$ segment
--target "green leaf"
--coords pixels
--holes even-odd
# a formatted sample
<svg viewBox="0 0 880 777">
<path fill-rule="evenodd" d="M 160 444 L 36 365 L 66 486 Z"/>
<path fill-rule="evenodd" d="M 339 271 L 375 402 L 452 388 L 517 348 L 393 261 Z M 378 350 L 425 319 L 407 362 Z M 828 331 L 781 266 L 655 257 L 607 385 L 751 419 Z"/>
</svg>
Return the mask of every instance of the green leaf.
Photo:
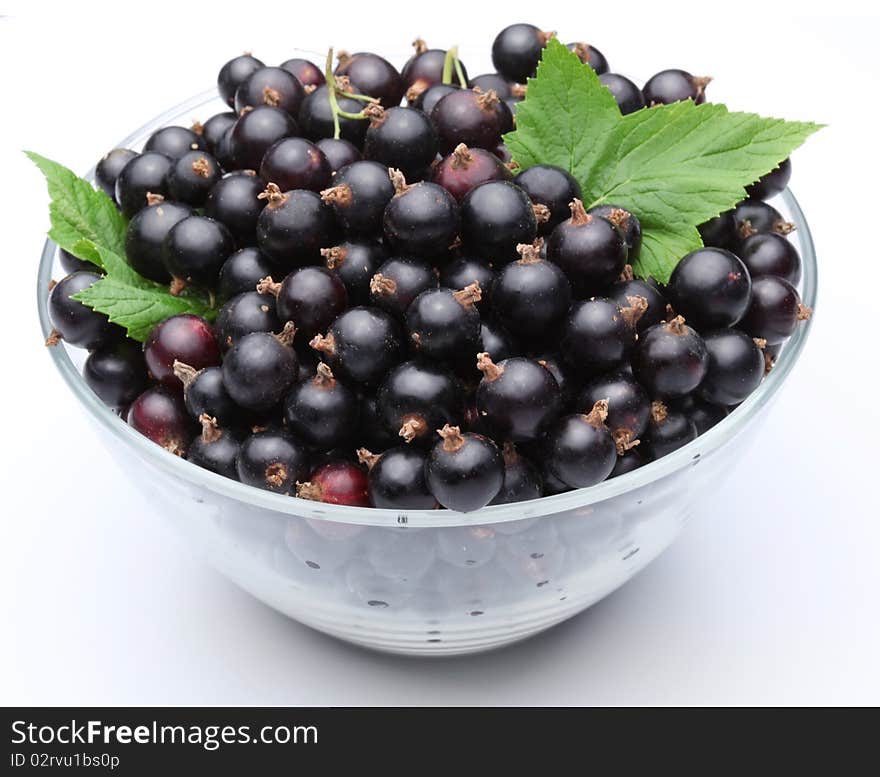
<svg viewBox="0 0 880 777">
<path fill-rule="evenodd" d="M 118 211 L 110 198 L 102 191 L 94 189 L 91 184 L 60 164 L 33 152 L 25 151 L 26 155 L 35 163 L 45 176 L 50 197 L 50 230 L 47 236 L 66 250 L 84 260 L 94 262 L 96 258 L 94 251 L 90 253 L 82 241 L 103 247 L 123 257 L 127 221 Z"/>
<path fill-rule="evenodd" d="M 90 249 L 96 253 L 107 274 L 91 286 L 75 295 L 74 298 L 108 316 L 110 321 L 126 328 L 129 337 L 143 342 L 156 325 L 170 316 L 189 313 L 213 320 L 217 311 L 204 300 L 192 294 L 175 296 L 165 287 L 146 279 L 134 272 L 121 256 L 100 246 L 92 245 Z"/>
<path fill-rule="evenodd" d="M 549 41 L 535 79 L 529 81 L 526 99 L 517 109 L 517 129 L 504 138 L 518 164 L 523 168 L 538 164 L 553 164 L 568 170 L 581 184 L 586 208 L 607 202 L 632 211 L 639 219 L 643 229 L 643 248 L 633 268 L 636 274 L 666 282 L 681 256 L 702 245 L 695 227 L 733 207 L 746 196 L 745 187 L 773 169 L 822 125 L 806 122 L 793 122 L 730 111 L 721 104 L 696 105 L 690 101 L 644 109 L 622 117 L 611 95 L 590 68 L 558 41 Z"/>
</svg>

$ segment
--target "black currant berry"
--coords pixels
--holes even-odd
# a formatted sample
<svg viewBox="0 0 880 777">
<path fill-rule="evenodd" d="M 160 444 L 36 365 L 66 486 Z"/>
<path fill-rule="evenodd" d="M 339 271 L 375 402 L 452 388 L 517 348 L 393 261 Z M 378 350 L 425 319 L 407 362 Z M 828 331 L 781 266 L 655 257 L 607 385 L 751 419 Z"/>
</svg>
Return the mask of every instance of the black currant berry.
<svg viewBox="0 0 880 777">
<path fill-rule="evenodd" d="M 583 389 L 577 402 L 578 409 L 586 410 L 593 407 L 595 403 L 604 400 L 608 402 L 606 424 L 611 432 L 619 455 L 623 455 L 628 450 L 638 444 L 639 438 L 645 431 L 649 420 L 651 405 L 650 400 L 644 389 L 629 374 L 618 372 L 603 375 L 593 379 Z"/>
<path fill-rule="evenodd" d="M 539 234 L 550 234 L 556 226 L 570 216 L 570 204 L 573 200 L 581 198 L 581 188 L 577 181 L 566 171 L 561 168 L 550 165 L 536 165 L 519 173 L 514 179 L 514 183 L 523 189 L 535 205 L 544 206 L 549 212 L 549 216 L 538 225 Z"/>
<path fill-rule="evenodd" d="M 108 406 L 115 409 L 121 409 L 126 407 L 147 388 L 149 380 L 142 350 L 138 344 L 128 339 L 121 339 L 100 347 L 92 352 L 86 360 L 83 369 L 83 377 L 94 393 Z"/>
<path fill-rule="evenodd" d="M 56 284 L 50 291 L 48 302 L 48 310 L 53 330 L 46 342 L 47 345 L 55 345 L 60 338 L 69 344 L 91 350 L 116 339 L 121 330 L 115 325 L 110 323 L 107 316 L 94 310 L 72 297 L 88 288 L 102 278 L 98 273 L 86 271 L 79 271 L 67 276 Z"/>
<path fill-rule="evenodd" d="M 539 498 L 543 495 L 543 484 L 540 472 L 528 459 L 518 453 L 513 443 L 505 442 L 502 451 L 504 466 L 504 477 L 502 486 L 496 497 L 489 503 L 494 505 L 507 504 Z"/>
<path fill-rule="evenodd" d="M 153 378 L 171 389 L 181 390 L 181 384 L 174 370 L 175 363 L 180 361 L 196 370 L 220 364 L 220 351 L 211 325 L 203 318 L 190 314 L 179 314 L 168 318 L 156 325 L 151 331 L 144 343 L 144 355 L 147 366 Z"/>
<path fill-rule="evenodd" d="M 498 97 L 494 91 L 482 92 L 469 89 L 462 89 L 451 92 L 438 101 L 431 111 L 431 121 L 436 127 L 441 152 L 448 155 L 461 143 L 473 148 L 495 149 L 501 141 L 502 134 L 512 128 L 512 118 L 508 107 Z"/>
<path fill-rule="evenodd" d="M 650 460 L 646 458 L 646 452 L 641 452 L 637 449 L 627 451 L 622 455 L 618 455 L 615 465 L 609 477 L 609 479 L 630 473 L 643 466 Z"/>
<path fill-rule="evenodd" d="M 297 482 L 306 480 L 309 474 L 308 456 L 305 447 L 286 432 L 278 429 L 270 429 L 250 435 L 241 445 L 236 463 L 236 467 L 239 480 L 245 484 L 282 494 L 295 494 Z"/>
<path fill-rule="evenodd" d="M 370 283 L 379 266 L 389 257 L 382 243 L 375 240 L 366 239 L 347 241 L 331 248 L 321 249 L 321 255 L 325 262 L 325 266 L 336 274 L 342 281 L 346 288 L 350 306 L 366 305 L 370 300 Z"/>
<path fill-rule="evenodd" d="M 85 259 L 80 259 L 59 246 L 58 251 L 58 256 L 59 262 L 63 271 L 67 275 L 80 271 L 97 272 L 101 272 L 101 269 L 91 262 Z"/>
<path fill-rule="evenodd" d="M 726 211 L 718 216 L 704 223 L 698 227 L 704 246 L 731 250 L 737 246 L 739 242 L 736 235 L 736 222 L 733 211 Z"/>
<path fill-rule="evenodd" d="M 281 109 L 291 115 L 297 115 L 305 96 L 303 86 L 297 78 L 287 70 L 277 67 L 264 67 L 253 71 L 241 82 L 235 92 L 234 105 L 237 113 L 248 107 L 268 106 Z"/>
<path fill-rule="evenodd" d="M 242 114 L 229 132 L 229 150 L 233 163 L 237 168 L 257 171 L 267 150 L 278 141 L 298 134 L 298 125 L 289 114 L 279 108 L 266 105 L 261 105 Z"/>
<path fill-rule="evenodd" d="M 606 58 L 598 49 L 584 42 L 568 43 L 567 48 L 571 51 L 576 54 L 583 64 L 587 64 L 600 76 L 608 72 L 609 67 Z"/>
<path fill-rule="evenodd" d="M 305 189 L 317 192 L 329 185 L 332 173 L 329 163 L 321 150 L 314 144 L 302 138 L 283 138 L 271 146 L 266 152 L 262 160 L 259 173 L 262 180 L 276 183 L 281 190 Z"/>
<path fill-rule="evenodd" d="M 257 411 L 269 410 L 278 404 L 290 388 L 297 374 L 297 358 L 292 346 L 295 328 L 289 321 L 280 335 L 258 332 L 245 335 L 238 340 L 227 353 L 222 366 L 223 381 L 229 394 L 237 404 L 248 410 Z"/>
<path fill-rule="evenodd" d="M 216 320 L 216 335 L 221 348 L 225 350 L 231 347 L 245 335 L 256 332 L 272 332 L 282 328 L 276 313 L 275 301 L 270 294 L 260 294 L 256 290 L 236 295 L 227 301 L 221 308 Z"/>
<path fill-rule="evenodd" d="M 313 349 L 321 353 L 324 359 L 338 376 L 357 383 L 376 385 L 394 364 L 401 360 L 402 349 L 399 325 L 388 314 L 376 309 L 364 307 L 354 307 L 342 313 L 328 329 L 325 336 L 316 336 L 310 343 Z"/>
<path fill-rule="evenodd" d="M 454 289 L 463 288 L 477 282 L 481 289 L 481 299 L 476 305 L 479 310 L 488 309 L 491 298 L 491 291 L 496 277 L 494 271 L 488 262 L 484 259 L 463 254 L 441 268 L 439 279 L 440 285 Z"/>
<path fill-rule="evenodd" d="M 509 80 L 518 83 L 525 83 L 528 78 L 534 75 L 543 50 L 553 33 L 542 31 L 533 25 L 521 23 L 508 26 L 497 35 L 492 46 L 492 61 L 497 71 Z"/>
<path fill-rule="evenodd" d="M 764 233 L 774 233 L 782 235 L 789 235 L 795 229 L 795 225 L 786 221 L 774 207 L 760 200 L 745 200 L 736 206 L 733 212 L 735 223 L 735 234 L 740 243 L 752 235 Z"/>
<path fill-rule="evenodd" d="M 505 266 L 500 272 L 492 288 L 492 306 L 502 324 L 514 334 L 532 339 L 541 337 L 549 333 L 562 321 L 570 306 L 572 294 L 569 282 L 562 270 L 556 265 L 540 257 L 540 244 L 518 246 L 522 258 Z"/>
<path fill-rule="evenodd" d="M 699 436 L 716 425 L 730 413 L 729 409 L 722 405 L 713 404 L 691 395 L 689 395 L 675 402 L 676 409 L 684 411 L 695 426 Z"/>
<path fill-rule="evenodd" d="M 241 83 L 245 80 L 255 71 L 265 67 L 264 63 L 250 54 L 246 53 L 227 61 L 218 73 L 217 83 L 220 96 L 231 108 L 234 104 L 234 99 L 236 91 Z"/>
<path fill-rule="evenodd" d="M 163 242 L 162 257 L 165 268 L 172 277 L 172 293 L 177 293 L 184 287 L 191 284 L 205 288 L 214 288 L 222 265 L 235 249 L 234 239 L 229 230 L 220 222 L 205 216 L 189 216 L 179 222 L 170 229 Z"/>
<path fill-rule="evenodd" d="M 641 225 L 637 217 L 627 210 L 611 204 L 603 204 L 592 208 L 587 212 L 592 216 L 598 216 L 610 222 L 620 230 L 626 244 L 628 262 L 634 263 L 640 252 L 642 241 L 642 232 Z"/>
<path fill-rule="evenodd" d="M 396 192 L 387 167 L 375 161 L 365 160 L 355 162 L 339 170 L 332 180 L 333 186 L 321 192 L 322 200 L 332 208 L 338 223 L 347 234 L 370 236 L 375 236 L 381 234 L 383 214 L 388 203 Z"/>
<path fill-rule="evenodd" d="M 504 477 L 504 467 L 501 453 L 493 441 L 481 435 L 461 432 L 456 426 L 445 426 L 438 432 L 442 438 L 431 450 L 425 463 L 425 471 L 428 487 L 440 504 L 448 509 L 467 512 L 479 509 L 489 503 L 500 491 Z"/>
<path fill-rule="evenodd" d="M 215 419 L 206 414 L 198 418 L 203 430 L 191 441 L 186 454 L 186 459 L 196 465 L 215 473 L 234 480 L 238 479 L 236 463 L 240 449 L 240 443 L 234 434 L 225 429 L 221 429 Z"/>
<path fill-rule="evenodd" d="M 442 83 L 443 71 L 447 56 L 447 51 L 439 49 L 428 49 L 427 44 L 421 39 L 416 39 L 413 43 L 415 53 L 404 66 L 401 72 L 406 99 L 410 104 L 414 104 L 418 99 L 428 88 Z M 467 82 L 467 71 L 464 63 L 458 60 L 465 82 Z"/>
<path fill-rule="evenodd" d="M 110 150 L 97 164 L 95 170 L 95 180 L 98 185 L 112 200 L 116 201 L 116 181 L 121 171 L 131 160 L 140 155 L 133 150 L 122 148 Z"/>
<path fill-rule="evenodd" d="M 153 204 L 139 210 L 129 222 L 126 233 L 125 250 L 128 262 L 140 275 L 160 283 L 166 283 L 171 279 L 162 259 L 162 246 L 170 230 L 181 221 L 193 214 L 193 209 L 184 204 L 162 201 L 160 197 L 156 197 Z"/>
<path fill-rule="evenodd" d="M 776 167 L 746 189 L 749 198 L 760 200 L 766 200 L 781 193 L 787 186 L 791 176 L 791 161 L 787 158 Z"/>
<path fill-rule="evenodd" d="M 389 449 L 399 444 L 401 440 L 396 433 L 392 433 L 386 428 L 378 408 L 378 402 L 376 396 L 372 394 L 364 394 L 361 399 L 360 425 L 355 438 L 372 451 L 381 451 Z"/>
<path fill-rule="evenodd" d="M 267 202 L 257 221 L 257 243 L 270 259 L 280 267 L 287 270 L 318 261 L 321 247 L 329 244 L 332 227 L 332 212 L 324 205 L 318 193 L 304 190 L 282 192 L 274 183 L 270 183 L 261 195 Z"/>
<path fill-rule="evenodd" d="M 291 58 L 281 63 L 279 67 L 289 72 L 297 78 L 303 86 L 307 94 L 311 86 L 317 87 L 326 83 L 325 76 L 323 70 L 315 64 L 309 60 L 298 58 Z"/>
<path fill-rule="evenodd" d="M 178 126 L 168 126 L 156 130 L 147 140 L 144 146 L 144 152 L 157 152 L 176 160 L 183 156 L 191 151 L 205 151 L 205 144 L 202 138 L 191 129 Z"/>
<path fill-rule="evenodd" d="M 466 248 L 496 265 L 505 264 L 517 258 L 517 245 L 532 243 L 537 235 L 537 222 L 535 208 L 525 191 L 513 183 L 506 181 L 490 181 L 474 188 L 464 198 L 461 205 L 461 236 Z"/>
<path fill-rule="evenodd" d="M 470 149 L 463 143 L 456 146 L 452 153 L 440 161 L 433 169 L 432 181 L 446 189 L 459 201 L 470 191 L 480 184 L 495 180 L 511 180 L 513 176 L 510 170 L 492 153 L 481 148 Z"/>
<path fill-rule="evenodd" d="M 681 259 L 672 272 L 667 288 L 669 299 L 676 311 L 699 328 L 718 328 L 732 326 L 740 320 L 747 310 L 751 293 L 751 280 L 749 272 L 741 260 L 731 252 L 716 248 L 702 248 L 690 253 Z"/>
<path fill-rule="evenodd" d="M 309 445 L 321 450 L 329 450 L 343 445 L 353 438 L 358 428 L 360 406 L 356 394 L 349 388 L 337 380 L 328 366 L 320 362 L 312 379 L 296 384 L 285 399 L 284 412 L 288 427 L 295 436 Z"/>
<path fill-rule="evenodd" d="M 266 202 L 258 197 L 266 186 L 252 171 L 241 171 L 227 174 L 216 184 L 209 194 L 205 203 L 204 214 L 224 224 L 234 236 L 239 245 L 252 245 L 255 241 L 255 232 L 258 218 Z"/>
<path fill-rule="evenodd" d="M 644 280 L 631 277 L 631 267 L 628 273 L 626 267 L 620 281 L 610 286 L 609 297 L 615 301 L 623 308 L 642 305 L 632 298 L 639 297 L 645 300 L 646 307 L 636 322 L 636 329 L 639 333 L 659 323 L 666 318 L 667 300 L 661 292 L 656 282 L 651 279 Z"/>
<path fill-rule="evenodd" d="M 753 338 L 741 331 L 733 329 L 726 329 L 705 333 L 703 337 L 708 353 L 708 361 L 706 375 L 698 390 L 701 397 L 709 402 L 720 405 L 735 405 L 743 401 L 761 382 L 764 376 L 765 362 L 762 350 Z"/>
<path fill-rule="evenodd" d="M 580 375 L 595 375 L 609 370 L 617 366 L 627 357 L 635 342 L 635 324 L 644 305 L 634 304 L 625 310 L 612 300 L 604 298 L 594 298 L 586 301 L 574 302 L 562 327 L 561 352 L 570 366 Z"/>
<path fill-rule="evenodd" d="M 634 82 L 622 75 L 615 73 L 602 73 L 599 80 L 613 95 L 622 115 L 630 114 L 645 107 L 645 99 L 641 90 Z"/>
<path fill-rule="evenodd" d="M 308 481 L 296 484 L 296 495 L 300 498 L 327 503 L 357 507 L 370 507 L 366 469 L 346 459 L 334 458 L 318 467 L 310 476 Z"/>
<path fill-rule="evenodd" d="M 268 258 L 257 247 L 245 247 L 230 255 L 224 263 L 220 270 L 217 287 L 217 295 L 223 302 L 241 293 L 255 290 L 257 285 L 262 279 L 272 275 L 273 267 Z"/>
<path fill-rule="evenodd" d="M 386 376 L 377 394 L 378 410 L 387 429 L 403 438 L 407 442 L 431 440 L 437 428 L 446 424 L 455 423 L 462 415 L 462 400 L 460 387 L 455 377 L 441 366 L 421 360 L 414 360 L 397 365 Z"/>
<path fill-rule="evenodd" d="M 645 448 L 649 452 L 653 459 L 658 459 L 682 447 L 698 437 L 695 423 L 685 411 L 667 405 L 661 401 L 657 400 L 652 403 L 650 420 L 644 441 Z"/>
<path fill-rule="evenodd" d="M 339 51 L 339 63 L 335 72 L 337 76 L 347 76 L 362 89 L 363 93 L 377 99 L 384 107 L 389 108 L 400 104 L 404 92 L 404 87 L 401 75 L 393 65 L 382 57 L 374 53 L 360 52 L 350 55 Z"/>
<path fill-rule="evenodd" d="M 459 291 L 443 288 L 428 290 L 418 296 L 407 311 L 406 321 L 411 344 L 415 351 L 429 358 L 440 360 L 453 360 L 463 353 L 472 352 L 479 341 L 480 331 L 480 316 L 475 306 L 481 295 L 480 288 L 476 283 Z"/>
<path fill-rule="evenodd" d="M 397 446 L 377 455 L 364 448 L 357 449 L 359 461 L 369 468 L 368 487 L 371 504 L 377 508 L 399 510 L 432 509 L 436 507 L 436 501 L 428 489 L 425 479 L 425 452 L 413 446 Z"/>
<path fill-rule="evenodd" d="M 551 373 L 556 381 L 561 393 L 563 404 L 566 405 L 573 399 L 573 394 L 579 382 L 572 377 L 570 368 L 559 354 L 547 353 L 543 353 L 534 357 L 537 362 Z"/>
<path fill-rule="evenodd" d="M 317 334 L 325 331 L 348 306 L 348 295 L 342 280 L 327 268 L 310 266 L 302 268 L 290 274 L 279 284 L 272 282 L 272 278 L 266 278 L 258 284 L 256 291 L 273 294 L 276 298 L 276 311 L 280 321 L 294 321 L 297 326 L 297 332 L 300 339 L 309 340 Z"/>
<path fill-rule="evenodd" d="M 794 245 L 782 235 L 774 233 L 765 233 L 751 236 L 743 241 L 739 249 L 739 256 L 753 278 L 763 275 L 772 275 L 780 277 L 795 285 L 799 282 L 801 275 L 801 259 Z"/>
<path fill-rule="evenodd" d="M 179 379 L 183 387 L 184 402 L 191 417 L 197 420 L 203 415 L 207 415 L 223 426 L 227 426 L 238 421 L 241 414 L 224 385 L 221 366 L 209 366 L 198 370 L 182 361 L 175 361 L 173 367 L 175 376 Z"/>
<path fill-rule="evenodd" d="M 591 486 L 604 480 L 611 474 L 617 459 L 617 450 L 611 433 L 605 423 L 608 405 L 605 400 L 597 401 L 588 414 L 571 414 L 560 419 L 547 436 L 547 466 L 551 474 L 572 488 L 582 488 Z"/>
<path fill-rule="evenodd" d="M 147 389 L 131 403 L 126 416 L 127 423 L 140 433 L 169 452 L 179 456 L 185 455 L 189 443 L 197 428 L 187 413 L 180 393 L 161 386 L 155 386 Z"/>
<path fill-rule="evenodd" d="M 605 218 L 593 216 L 586 213 L 580 200 L 574 199 L 571 205 L 571 217 L 560 224 L 552 233 L 547 244 L 547 258 L 556 264 L 564 271 L 572 285 L 575 295 L 583 297 L 602 292 L 618 279 L 627 261 L 627 245 L 621 230 Z"/>
<path fill-rule="evenodd" d="M 429 289 L 436 289 L 439 285 L 436 271 L 432 267 L 416 260 L 393 257 L 384 262 L 370 280 L 370 303 L 400 319 L 404 317 L 408 308 L 419 294 Z"/>
<path fill-rule="evenodd" d="M 179 158 L 172 167 L 168 176 L 168 191 L 171 199 L 195 207 L 202 207 L 213 186 L 222 178 L 222 172 L 218 163 L 214 158 L 204 151 L 190 151 Z"/>
<path fill-rule="evenodd" d="M 649 106 L 668 104 L 689 99 L 698 104 L 705 102 L 705 88 L 712 79 L 708 77 L 696 77 L 686 71 L 678 69 L 669 69 L 657 73 L 646 83 L 642 90 L 645 102 Z"/>
<path fill-rule="evenodd" d="M 781 343 L 793 334 L 799 322 L 811 318 L 812 310 L 803 304 L 797 291 L 791 283 L 779 277 L 767 275 L 753 279 L 752 294 L 748 310 L 740 323 L 742 329 L 750 335 L 765 340 L 767 345 L 776 345 Z"/>
<path fill-rule="evenodd" d="M 637 379 L 653 396 L 672 397 L 684 396 L 697 388 L 705 376 L 708 365 L 708 354 L 702 338 L 690 327 L 686 325 L 683 317 L 678 316 L 668 322 L 652 327 L 641 334 L 633 359 L 633 370 Z"/>
<path fill-rule="evenodd" d="M 212 116 L 201 125 L 201 135 L 209 152 L 216 155 L 216 151 L 223 137 L 226 133 L 236 122 L 238 115 L 231 111 L 225 111 Z"/>
<path fill-rule="evenodd" d="M 551 373 L 536 361 L 522 357 L 514 357 L 495 364 L 485 351 L 477 356 L 477 367 L 483 374 L 476 395 L 477 410 L 481 418 L 493 432 L 494 438 L 519 442 L 539 439 L 559 414 L 562 406 L 561 393 Z"/>
<path fill-rule="evenodd" d="M 314 142 L 324 138 L 331 138 L 335 136 L 334 114 L 330 102 L 328 85 L 324 84 L 305 96 L 297 117 L 303 135 Z M 338 115 L 339 137 L 351 143 L 357 148 L 362 148 L 367 127 L 367 122 L 360 119 L 354 119 Z M 351 114 L 359 114 L 365 104 L 360 101 L 337 94 L 336 100 L 341 111 Z M 356 86 L 345 79 L 346 91 L 363 94 Z M 336 82 L 343 81 L 341 76 Z"/>
<path fill-rule="evenodd" d="M 452 92 L 459 91 L 461 87 L 454 84 L 434 84 L 421 93 L 410 105 L 421 110 L 428 116 L 431 116 L 433 109 L 439 101 Z"/>
<path fill-rule="evenodd" d="M 459 226 L 459 208 L 454 198 L 444 188 L 432 183 L 422 182 L 407 186 L 403 176 L 397 170 L 391 173 L 396 193 L 386 206 L 383 217 L 384 234 L 393 249 L 401 255 L 417 257 L 432 257 L 442 255 L 457 237 Z"/>
<path fill-rule="evenodd" d="M 147 199 L 149 194 L 165 197 L 168 193 L 167 180 L 174 161 L 171 158 L 158 152 L 146 152 L 131 160 L 119 173 L 116 180 L 115 198 L 123 213 L 130 218 L 151 202 Z"/>
</svg>

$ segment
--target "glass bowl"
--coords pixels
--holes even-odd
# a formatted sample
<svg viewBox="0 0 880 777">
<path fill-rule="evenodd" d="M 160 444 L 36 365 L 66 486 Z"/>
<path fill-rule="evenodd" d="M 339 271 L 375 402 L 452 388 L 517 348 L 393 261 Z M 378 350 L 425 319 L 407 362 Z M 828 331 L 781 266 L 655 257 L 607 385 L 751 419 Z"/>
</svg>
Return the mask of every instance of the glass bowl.
<svg viewBox="0 0 880 777">
<path fill-rule="evenodd" d="M 94 395 L 79 373 L 86 352 L 62 346 L 46 349 L 65 382 L 79 400 L 112 455 L 117 456 L 146 500 L 191 541 L 209 563 L 263 602 L 306 625 L 349 642 L 391 653 L 436 656 L 484 651 L 527 638 L 581 612 L 622 585 L 670 545 L 689 518 L 712 511 L 713 493 L 736 457 L 743 456 L 770 405 L 796 363 L 810 331 L 810 321 L 799 326 L 761 386 L 722 422 L 680 450 L 633 472 L 588 488 L 517 504 L 488 507 L 466 514 L 443 510 L 402 512 L 328 505 L 267 492 L 218 476 L 168 453 L 131 428 Z M 806 306 L 815 307 L 817 284 L 816 260 L 808 226 L 794 196 L 787 190 L 773 203 L 797 228 L 794 238 L 803 260 L 802 298 Z M 137 149 L 160 125 L 189 124 L 193 116 L 206 117 L 225 108 L 213 90 L 197 96 L 153 120 L 118 145 Z M 50 332 L 46 289 L 51 277 L 62 277 L 54 242 L 45 242 L 37 280 L 37 304 L 44 335 Z"/>
</svg>

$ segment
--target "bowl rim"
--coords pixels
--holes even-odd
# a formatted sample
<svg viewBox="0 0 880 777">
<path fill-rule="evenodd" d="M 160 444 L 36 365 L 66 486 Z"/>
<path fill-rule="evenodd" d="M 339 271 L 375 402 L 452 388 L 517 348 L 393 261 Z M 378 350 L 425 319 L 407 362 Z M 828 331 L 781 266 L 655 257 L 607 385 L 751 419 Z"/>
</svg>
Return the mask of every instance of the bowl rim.
<svg viewBox="0 0 880 777">
<path fill-rule="evenodd" d="M 721 422 L 683 447 L 634 471 L 589 487 L 523 502 L 485 507 L 469 513 L 446 510 L 394 510 L 332 505 L 265 491 L 213 473 L 168 452 L 139 433 L 100 400 L 87 384 L 71 358 L 66 345 L 46 349 L 65 382 L 92 418 L 114 438 L 157 469 L 197 487 L 236 501 L 242 505 L 309 519 L 381 527 L 447 527 L 481 525 L 535 518 L 584 507 L 613 498 L 663 479 L 713 452 L 739 434 L 780 389 L 798 360 L 812 328 L 812 318 L 801 323 L 783 348 L 773 368 L 754 392 Z M 795 232 L 803 267 L 800 290 L 803 303 L 815 311 L 817 298 L 818 272 L 814 245 L 808 224 L 797 200 L 787 188 L 780 196 L 797 228 Z M 214 90 L 207 90 L 164 112 L 122 140 L 117 147 L 139 146 L 154 129 L 186 117 L 212 103 L 222 106 Z M 44 245 L 37 275 L 37 308 L 43 336 L 47 338 L 52 329 L 48 313 L 48 289 L 58 249 L 54 242 L 47 238 Z M 93 167 L 84 176 L 94 182 Z"/>
</svg>

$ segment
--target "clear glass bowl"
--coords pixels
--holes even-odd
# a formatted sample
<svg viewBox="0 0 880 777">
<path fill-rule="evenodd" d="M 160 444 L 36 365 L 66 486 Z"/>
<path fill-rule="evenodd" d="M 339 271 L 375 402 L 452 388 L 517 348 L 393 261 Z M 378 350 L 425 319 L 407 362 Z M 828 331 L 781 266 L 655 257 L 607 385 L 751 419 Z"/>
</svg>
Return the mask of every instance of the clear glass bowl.
<svg viewBox="0 0 880 777">
<path fill-rule="evenodd" d="M 712 494 L 736 457 L 743 456 L 760 421 L 796 363 L 810 331 L 810 321 L 800 325 L 762 385 L 726 419 L 689 445 L 636 471 L 585 489 L 517 504 L 487 507 L 468 515 L 444 510 L 403 512 L 335 506 L 269 493 L 216 475 L 168 453 L 132 429 L 95 396 L 79 374 L 85 352 L 61 346 L 47 350 L 65 382 L 79 400 L 112 455 L 118 456 L 148 503 L 191 539 L 207 560 L 245 590 L 286 615 L 323 632 L 366 647 L 401 654 L 436 656 L 485 651 L 529 637 L 584 610 L 623 584 L 669 546 L 689 518 L 712 511 Z M 794 238 L 803 260 L 802 300 L 814 308 L 817 286 L 816 260 L 808 226 L 794 197 L 788 190 L 773 203 L 797 228 Z M 138 149 L 152 131 L 167 124 L 189 124 L 193 116 L 206 117 L 225 108 L 213 91 L 199 95 L 150 122 L 118 145 Z M 37 304 L 44 335 L 50 332 L 46 289 L 51 277 L 62 277 L 54 242 L 46 241 L 37 279 Z"/>
</svg>

